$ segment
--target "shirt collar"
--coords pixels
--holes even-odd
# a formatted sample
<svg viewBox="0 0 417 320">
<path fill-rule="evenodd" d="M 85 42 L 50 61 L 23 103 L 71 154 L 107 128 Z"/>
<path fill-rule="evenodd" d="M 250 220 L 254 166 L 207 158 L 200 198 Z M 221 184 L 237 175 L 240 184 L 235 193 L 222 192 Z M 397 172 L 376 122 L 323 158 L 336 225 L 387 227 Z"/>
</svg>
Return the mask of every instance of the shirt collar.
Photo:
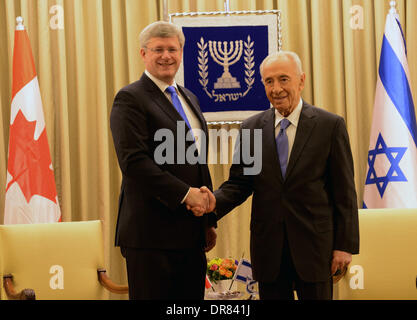
<svg viewBox="0 0 417 320">
<path fill-rule="evenodd" d="M 298 124 L 302 108 L 302 104 L 303 104 L 301 97 L 300 100 L 297 106 L 293 111 L 287 118 L 290 122 L 290 123 L 296 127 L 298 126 Z M 277 109 L 275 109 L 275 127 L 277 127 L 281 120 L 282 120 L 286 117 L 284 117 L 279 113 Z"/>
<path fill-rule="evenodd" d="M 163 81 L 158 79 L 159 78 L 154 77 L 151 73 L 146 70 L 145 69 L 145 74 L 156 84 L 161 91 L 165 93 L 166 88 L 170 86 L 174 86 L 178 92 L 178 88 L 176 83 L 174 79 L 173 84 L 170 85 Z"/>
</svg>

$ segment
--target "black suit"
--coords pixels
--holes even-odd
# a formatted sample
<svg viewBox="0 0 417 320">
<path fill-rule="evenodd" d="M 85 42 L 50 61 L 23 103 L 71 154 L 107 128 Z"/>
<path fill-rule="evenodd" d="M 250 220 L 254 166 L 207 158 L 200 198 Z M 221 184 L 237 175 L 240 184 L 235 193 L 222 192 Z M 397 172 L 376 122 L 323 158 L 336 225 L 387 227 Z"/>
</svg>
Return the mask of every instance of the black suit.
<svg viewBox="0 0 417 320">
<path fill-rule="evenodd" d="M 186 149 L 177 151 L 177 138 L 184 144 L 184 139 L 177 131 L 177 121 L 183 120 L 168 99 L 155 83 L 144 74 L 141 79 L 121 89 L 116 95 L 111 114 L 110 123 L 118 160 L 123 176 L 119 204 L 119 211 L 116 230 L 116 245 L 131 251 L 149 254 L 157 252 L 166 256 L 171 256 L 176 252 L 197 252 L 197 256 L 204 256 L 201 264 L 204 269 L 198 271 L 195 279 L 182 279 L 183 275 L 168 270 L 172 277 L 176 277 L 178 281 L 197 281 L 198 296 L 190 291 L 185 298 L 201 298 L 204 293 L 204 282 L 206 263 L 203 251 L 205 244 L 205 229 L 208 225 L 209 216 L 196 217 L 181 203 L 189 188 L 205 185 L 211 189 L 211 179 L 207 165 L 179 164 L 177 158 L 184 155 L 193 142 L 185 141 Z M 150 293 L 143 292 L 139 294 L 130 291 L 131 298 L 170 298 L 181 297 L 181 295 L 172 296 L 172 292 L 158 292 L 158 278 L 161 282 L 170 281 L 159 275 L 164 271 L 155 266 L 154 274 L 147 274 L 153 270 L 145 271 L 145 278 L 138 280 L 149 282 L 140 284 L 142 290 L 144 285 Z M 160 129 L 169 129 L 174 138 L 174 163 L 158 164 L 154 158 L 155 149 L 163 142 L 154 140 L 155 133 Z M 207 126 L 200 110 L 197 98 L 185 88 L 178 86 L 181 94 L 185 99 L 200 122 L 202 130 L 207 134 Z M 128 277 L 133 279 L 133 270 L 129 275 L 129 253 L 128 255 Z M 129 286 L 134 284 L 129 280 Z M 143 265 L 149 261 L 142 261 Z M 161 289 L 165 285 L 161 283 Z"/>
<path fill-rule="evenodd" d="M 241 130 L 251 130 L 251 152 L 253 156 L 253 129 L 262 129 L 262 170 L 259 175 L 251 176 L 243 174 L 244 163 L 231 165 L 229 179 L 215 192 L 218 220 L 253 193 L 253 197 L 250 230 L 251 234 L 251 258 L 254 278 L 261 282 L 271 282 L 276 280 L 280 271 L 284 240 L 291 255 L 293 265 L 299 278 L 307 282 L 317 282 L 328 281 L 331 277 L 330 268 L 333 250 L 340 250 L 352 253 L 358 253 L 359 247 L 357 199 L 355 189 L 353 163 L 348 136 L 343 118 L 310 105 L 304 101 L 294 142 L 284 179 L 281 174 L 275 139 L 275 109 L 270 109 L 247 120 L 241 125 Z"/>
</svg>

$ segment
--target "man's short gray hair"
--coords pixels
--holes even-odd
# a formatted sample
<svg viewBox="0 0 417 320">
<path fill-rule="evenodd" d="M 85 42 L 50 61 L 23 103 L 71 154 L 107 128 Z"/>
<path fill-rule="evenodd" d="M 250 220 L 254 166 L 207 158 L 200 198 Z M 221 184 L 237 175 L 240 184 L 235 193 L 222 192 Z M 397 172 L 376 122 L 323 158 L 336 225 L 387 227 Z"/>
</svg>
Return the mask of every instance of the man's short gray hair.
<svg viewBox="0 0 417 320">
<path fill-rule="evenodd" d="M 163 21 L 158 21 L 146 26 L 140 34 L 139 39 L 140 48 L 145 48 L 151 38 L 159 37 L 162 38 L 178 37 L 181 48 L 183 48 L 185 42 L 185 38 L 181 28 L 174 24 Z"/>
<path fill-rule="evenodd" d="M 260 73 L 262 78 L 262 73 L 264 64 L 271 60 L 274 60 L 280 57 L 284 56 L 291 59 L 296 63 L 298 71 L 299 76 L 303 73 L 302 69 L 302 65 L 301 61 L 299 57 L 295 52 L 289 51 L 279 51 L 271 54 L 266 57 L 262 62 L 260 66 Z"/>
</svg>

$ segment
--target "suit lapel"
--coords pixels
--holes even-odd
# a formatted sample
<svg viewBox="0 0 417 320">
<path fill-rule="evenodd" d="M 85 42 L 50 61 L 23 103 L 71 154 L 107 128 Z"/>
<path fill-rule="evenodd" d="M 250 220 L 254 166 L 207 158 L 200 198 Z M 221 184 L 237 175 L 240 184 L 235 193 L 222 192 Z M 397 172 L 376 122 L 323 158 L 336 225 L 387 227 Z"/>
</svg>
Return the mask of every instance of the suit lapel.
<svg viewBox="0 0 417 320">
<path fill-rule="evenodd" d="M 197 118 L 199 119 L 201 126 L 201 127 L 207 134 L 207 127 L 206 122 L 199 108 L 193 102 L 190 96 L 188 96 L 182 86 L 178 85 L 178 88 L 180 92 L 192 110 Z"/>
<path fill-rule="evenodd" d="M 205 142 L 205 160 L 207 164 L 208 151 L 207 153 L 208 147 L 208 128 L 205 120 L 202 113 L 197 105 L 197 102 L 193 104 L 193 99 L 188 95 L 182 86 L 178 85 L 178 89 L 185 100 L 200 122 L 201 127 L 205 134 L 204 136 Z M 209 187 L 209 189 L 212 189 L 212 184 L 209 171 L 207 166 L 199 166 L 203 181 L 204 185 Z M 204 215 L 204 230 L 208 224 L 208 220 L 207 215 Z M 205 231 L 203 231 L 204 236 L 205 235 Z M 201 146 L 204 147 L 204 144 Z"/>
<path fill-rule="evenodd" d="M 150 78 L 143 74 L 141 79 L 143 82 L 146 89 L 151 95 L 153 98 L 153 100 L 158 106 L 176 125 L 178 121 L 184 120 L 181 116 L 175 109 L 172 104 L 162 91 L 158 87 Z M 202 129 L 207 133 L 207 128 L 206 123 L 201 112 L 196 105 L 192 103 L 192 99 L 186 94 L 182 87 L 178 85 L 178 89 L 196 116 L 199 120 L 201 124 Z"/>
<path fill-rule="evenodd" d="M 172 104 L 162 91 L 158 87 L 150 78 L 143 74 L 141 79 L 143 82 L 146 89 L 149 93 L 155 103 L 176 125 L 177 121 L 183 120 L 179 113 L 175 109 Z"/>
<path fill-rule="evenodd" d="M 264 144 L 262 158 L 263 156 L 263 163 L 274 164 L 276 165 L 268 166 L 266 167 L 271 167 L 273 172 L 268 172 L 267 175 L 271 174 L 282 183 L 283 180 L 279 163 L 276 144 L 275 135 L 275 110 L 276 109 L 272 108 L 267 111 L 265 115 L 265 119 L 263 127 L 263 142 Z M 271 153 L 270 150 L 274 150 Z"/>
<path fill-rule="evenodd" d="M 301 154 L 303 149 L 311 135 L 311 132 L 316 125 L 314 109 L 309 105 L 303 102 L 303 107 L 301 112 L 294 143 L 290 156 L 289 162 L 287 168 L 286 177 L 288 177 L 295 165 Z"/>
</svg>

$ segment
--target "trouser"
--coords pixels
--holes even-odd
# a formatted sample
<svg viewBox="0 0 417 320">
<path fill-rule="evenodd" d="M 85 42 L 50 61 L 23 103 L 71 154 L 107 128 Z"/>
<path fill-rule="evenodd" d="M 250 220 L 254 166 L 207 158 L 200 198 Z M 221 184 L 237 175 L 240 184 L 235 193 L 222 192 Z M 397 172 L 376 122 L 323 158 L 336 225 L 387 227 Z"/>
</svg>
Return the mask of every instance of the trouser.
<svg viewBox="0 0 417 320">
<path fill-rule="evenodd" d="M 280 272 L 277 279 L 272 282 L 259 282 L 259 292 L 261 300 L 294 300 L 294 289 L 296 292 L 299 300 L 331 300 L 333 292 L 332 291 L 333 288 L 331 278 L 329 277 L 328 281 L 320 282 L 306 282 L 300 279 L 295 269 L 291 255 L 285 226 L 283 226 L 284 238 L 284 243 L 281 261 Z"/>
<path fill-rule="evenodd" d="M 122 248 L 126 260 L 129 290 L 129 299 L 136 300 L 203 300 L 205 288 L 205 277 L 207 265 L 206 257 L 203 249 L 169 250 Z"/>
</svg>

